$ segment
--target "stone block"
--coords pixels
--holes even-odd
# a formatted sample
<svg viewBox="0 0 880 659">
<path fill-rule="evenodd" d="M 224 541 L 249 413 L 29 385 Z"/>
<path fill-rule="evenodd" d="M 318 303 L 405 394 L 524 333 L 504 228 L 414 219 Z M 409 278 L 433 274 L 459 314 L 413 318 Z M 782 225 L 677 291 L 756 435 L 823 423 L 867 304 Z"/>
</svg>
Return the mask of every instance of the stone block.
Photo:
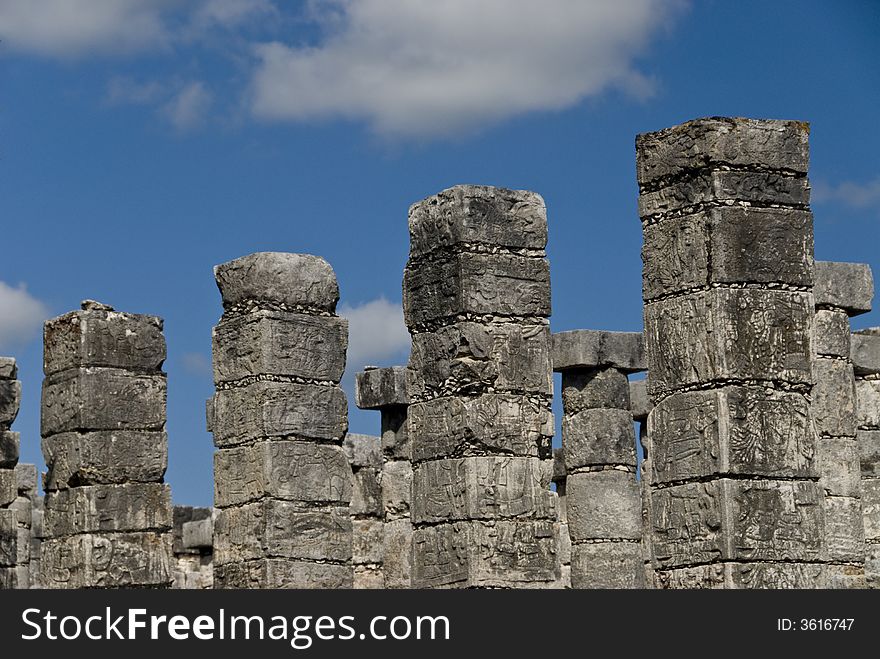
<svg viewBox="0 0 880 659">
<path fill-rule="evenodd" d="M 543 198 L 534 192 L 475 185 L 457 185 L 414 204 L 409 209 L 410 257 L 415 258 L 448 248 L 467 248 L 474 244 L 520 249 L 544 250 L 547 239 L 546 209 Z"/>
<path fill-rule="evenodd" d="M 144 375 L 115 369 L 90 367 L 69 370 L 44 380 L 42 393 L 41 436 L 72 431 L 111 430 L 164 430 L 166 418 L 166 403 L 167 387 L 165 374 Z"/>
<path fill-rule="evenodd" d="M 863 525 L 862 505 L 859 498 L 827 496 L 824 501 L 825 559 L 833 561 L 858 562 L 864 561 L 865 551 L 865 531 Z"/>
<path fill-rule="evenodd" d="M 385 589 L 385 583 L 383 570 L 378 567 L 370 565 L 355 565 L 353 571 L 353 589 L 363 589 L 378 590 Z"/>
<path fill-rule="evenodd" d="M 831 307 L 844 310 L 850 316 L 856 316 L 870 311 L 874 292 L 873 279 L 870 265 L 863 264 L 821 261 L 816 261 L 814 273 L 815 281 L 814 289 L 815 303 L 817 307 Z"/>
<path fill-rule="evenodd" d="M 237 388 L 217 391 L 214 398 L 214 443 L 219 449 L 263 438 L 281 438 L 319 440 L 342 440 L 347 430 L 347 399 L 342 389 L 336 386 L 321 386 L 310 384 L 263 381 Z"/>
<path fill-rule="evenodd" d="M 562 486 L 564 490 L 564 484 L 567 477 L 567 470 L 565 460 L 564 447 L 552 448 L 553 465 L 552 476 L 552 482 L 557 484 L 557 492 L 559 492 L 559 487 Z M 560 494 L 564 494 L 564 491 Z"/>
<path fill-rule="evenodd" d="M 403 300 L 404 316 L 408 327 L 413 328 L 440 321 L 446 321 L 460 314 L 512 316 L 529 316 L 550 317 L 550 286 L 549 265 L 545 259 L 506 254 L 489 254 L 459 253 L 440 261 L 433 261 L 406 268 L 404 275 Z"/>
<path fill-rule="evenodd" d="M 849 438 L 822 438 L 817 441 L 816 461 L 820 477 L 820 484 L 828 495 L 839 497 L 859 497 L 861 477 L 860 470 L 858 440 Z"/>
<path fill-rule="evenodd" d="M 626 372 L 636 372 L 646 370 L 645 348 L 643 335 L 639 332 L 614 332 L 594 330 L 574 330 L 552 334 L 552 361 L 554 371 L 563 371 L 571 369 L 611 367 Z"/>
<path fill-rule="evenodd" d="M 18 380 L 0 380 L 0 428 L 4 427 L 8 428 L 15 420 L 19 411 L 21 399 L 21 382 Z"/>
<path fill-rule="evenodd" d="M 582 467 L 609 464 L 636 467 L 635 436 L 631 413 L 626 409 L 611 409 L 598 408 L 585 410 L 573 415 L 565 414 L 562 421 L 562 430 L 566 467 L 570 470 Z"/>
<path fill-rule="evenodd" d="M 213 408 L 213 396 L 205 401 L 205 411 L 206 431 L 210 433 L 214 433 L 213 426 L 214 411 Z"/>
<path fill-rule="evenodd" d="M 0 509 L 0 567 L 11 567 L 16 565 L 18 552 L 18 531 L 17 516 L 15 510 L 5 509 Z"/>
<path fill-rule="evenodd" d="M 814 385 L 812 391 L 812 411 L 817 431 L 820 436 L 841 436 L 854 437 L 856 433 L 856 399 L 855 384 L 852 365 L 845 361 L 826 359 L 817 359 L 813 366 Z"/>
<path fill-rule="evenodd" d="M 16 360 L 11 357 L 0 356 L 0 379 L 17 379 L 17 367 Z"/>
<path fill-rule="evenodd" d="M 880 430 L 859 430 L 857 434 L 857 439 L 859 447 L 859 453 L 861 473 L 861 478 L 880 478 Z"/>
<path fill-rule="evenodd" d="M 353 584 L 353 573 L 351 565 L 306 562 L 282 558 L 256 560 L 215 566 L 214 571 L 214 587 L 220 589 L 351 589 Z"/>
<path fill-rule="evenodd" d="M 0 469 L 9 469 L 14 468 L 18 461 L 20 453 L 20 433 L 6 430 L 0 430 Z"/>
<path fill-rule="evenodd" d="M 381 468 L 383 462 L 382 445 L 381 437 L 354 433 L 347 433 L 342 444 L 344 452 L 350 464 L 354 467 L 368 467 Z"/>
<path fill-rule="evenodd" d="M 644 568 L 639 543 L 623 542 L 619 543 L 599 543 L 574 545 L 572 549 L 571 578 L 572 577 L 571 587 L 577 589 L 642 589 L 646 587 Z"/>
<path fill-rule="evenodd" d="M 653 409 L 653 404 L 647 393 L 647 379 L 629 381 L 629 392 L 630 408 L 632 412 L 633 420 L 643 423 L 647 421 L 648 415 L 651 409 Z"/>
<path fill-rule="evenodd" d="M 557 529 L 552 521 L 497 521 L 493 523 L 473 521 L 441 524 L 415 529 L 413 533 L 413 552 L 414 556 L 413 587 L 503 587 L 511 588 L 546 587 L 560 578 Z"/>
<path fill-rule="evenodd" d="M 224 565 L 235 562 L 275 557 L 317 561 L 345 562 L 351 560 L 352 544 L 352 524 L 347 507 L 305 508 L 295 502 L 268 499 L 238 507 L 221 509 L 215 521 L 214 544 L 214 565 Z"/>
<path fill-rule="evenodd" d="M 5 469 L 0 469 L 0 508 L 7 506 L 13 502 L 17 496 L 17 484 L 14 469 L 9 468 Z"/>
<path fill-rule="evenodd" d="M 806 175 L 807 171 L 809 126 L 806 122 L 741 118 L 712 117 L 695 119 L 676 126 L 655 132 L 641 134 L 636 137 L 637 173 L 639 186 L 645 186 L 658 180 L 689 173 L 693 170 L 709 168 L 754 168 L 760 170 L 777 170 L 781 173 Z"/>
<path fill-rule="evenodd" d="M 757 206 L 776 205 L 804 207 L 810 203 L 810 188 L 807 178 L 790 176 L 772 172 L 703 169 L 690 171 L 687 176 L 651 192 L 643 192 L 638 199 L 639 216 L 643 219 L 687 210 L 691 207 L 716 206 L 729 206 L 737 202 L 746 202 Z"/>
<path fill-rule="evenodd" d="M 555 519 L 555 494 L 549 490 L 549 482 L 544 482 L 540 460 L 533 458 L 499 457 L 469 457 L 422 462 L 413 472 L 413 496 L 412 521 L 416 524 L 445 522 L 474 519 L 486 520 L 512 518 Z"/>
<path fill-rule="evenodd" d="M 821 583 L 821 587 L 831 589 L 863 590 L 867 588 L 865 570 L 864 565 L 824 565 L 824 574 Z"/>
<path fill-rule="evenodd" d="M 407 368 L 403 366 L 394 366 L 383 368 L 369 368 L 356 374 L 356 384 L 355 391 L 356 405 L 361 409 L 380 409 L 393 406 L 405 406 L 409 404 L 409 397 L 407 391 Z"/>
<path fill-rule="evenodd" d="M 262 441 L 251 445 L 220 450 L 214 454 L 215 506 L 225 507 L 257 500 L 266 496 L 293 501 L 348 506 L 352 495 L 351 470 L 341 446 L 294 441 Z"/>
<path fill-rule="evenodd" d="M 877 543 L 880 539 L 880 479 L 867 479 L 862 481 L 862 498 L 861 498 L 863 518 L 863 525 L 866 542 Z"/>
<path fill-rule="evenodd" d="M 549 457 L 551 440 L 554 433 L 554 420 L 548 404 L 535 402 L 524 396 L 505 394 L 485 394 L 475 398 L 449 397 L 409 405 L 409 430 L 414 461 L 447 457 L 459 457 L 499 452 L 526 457 Z"/>
<path fill-rule="evenodd" d="M 18 493 L 32 495 L 36 493 L 37 487 L 38 477 L 36 465 L 20 463 L 15 466 L 16 480 Z"/>
<path fill-rule="evenodd" d="M 569 531 L 573 543 L 585 540 L 617 539 L 640 540 L 642 535 L 641 504 L 638 485 L 633 474 L 616 470 L 569 474 L 566 485 L 566 502 Z"/>
<path fill-rule="evenodd" d="M 413 563 L 413 531 L 412 524 L 409 518 L 387 521 L 383 526 L 383 570 L 385 587 L 391 589 L 408 589 L 412 587 Z"/>
<path fill-rule="evenodd" d="M 181 554 L 192 553 L 187 550 L 183 543 L 183 524 L 193 521 L 198 521 L 212 518 L 213 510 L 210 508 L 200 508 L 196 507 L 175 505 L 172 509 L 173 527 L 172 531 L 173 539 L 173 552 L 176 556 Z"/>
<path fill-rule="evenodd" d="M 849 344 L 850 348 L 849 356 L 853 364 L 856 375 L 874 375 L 880 373 L 880 335 L 857 332 L 851 335 Z"/>
<path fill-rule="evenodd" d="M 833 310 L 820 310 L 816 311 L 815 324 L 815 333 L 814 346 L 816 354 L 822 356 L 838 357 L 846 359 L 850 356 L 851 348 L 849 319 L 845 312 Z"/>
<path fill-rule="evenodd" d="M 354 565 L 371 564 L 381 564 L 383 560 L 383 549 L 384 521 L 377 519 L 353 519 L 352 524 L 352 561 Z"/>
<path fill-rule="evenodd" d="M 352 477 L 352 493 L 349 511 L 352 516 L 368 516 L 379 518 L 383 515 L 382 500 L 382 488 L 380 483 L 379 470 L 374 467 L 360 467 L 355 470 Z"/>
<path fill-rule="evenodd" d="M 685 589 L 689 590 L 702 589 L 723 589 L 727 586 L 725 569 L 726 565 L 719 563 L 664 570 L 653 571 L 653 589 Z"/>
<path fill-rule="evenodd" d="M 157 587 L 169 586 L 172 580 L 171 555 L 171 534 L 139 533 L 115 533 L 106 535 L 87 534 L 63 538 L 46 539 L 41 546 L 41 578 L 43 587 L 58 589 L 73 589 L 91 587 L 106 588 Z"/>
<path fill-rule="evenodd" d="M 162 333 L 163 320 L 155 316 L 125 313 L 102 309 L 90 309 L 71 312 L 45 322 L 43 336 L 44 340 L 43 369 L 45 374 L 50 375 L 64 370 L 85 367 L 110 367 L 142 372 L 159 371 L 166 358 L 166 343 Z"/>
<path fill-rule="evenodd" d="M 57 537 L 76 534 L 110 532 L 170 531 L 172 524 L 172 511 L 170 486 L 158 483 L 142 484 L 131 484 L 121 485 L 100 485 L 79 487 L 47 493 L 44 518 L 45 532 L 48 537 Z"/>
<path fill-rule="evenodd" d="M 859 429 L 880 429 L 880 380 L 870 380 L 858 379 L 855 381 L 856 397 L 856 424 Z"/>
<path fill-rule="evenodd" d="M 779 563 L 757 563 L 731 563 L 725 565 L 725 571 L 728 588 L 743 589 L 809 589 L 825 587 L 824 581 L 826 570 L 835 566 L 824 566 L 815 564 Z"/>
<path fill-rule="evenodd" d="M 381 497 L 383 513 L 386 521 L 402 518 L 409 519 L 413 497 L 413 468 L 410 462 L 405 460 L 388 461 L 383 465 L 381 477 Z"/>
<path fill-rule="evenodd" d="M 406 406 L 394 406 L 383 408 L 381 415 L 382 447 L 384 454 L 391 459 L 397 459 L 410 460 L 412 456 L 411 444 L 409 440 L 408 421 L 408 411 Z"/>
<path fill-rule="evenodd" d="M 310 309 L 328 312 L 334 312 L 339 298 L 338 284 L 332 267 L 321 257 L 305 254 L 263 252 L 248 255 L 214 267 L 214 275 L 222 297 L 224 309 L 229 309 L 247 302 L 255 302 L 283 308 L 287 310 Z"/>
<path fill-rule="evenodd" d="M 652 396 L 690 385 L 734 379 L 759 379 L 811 385 L 813 303 L 810 294 L 776 290 L 718 288 L 649 303 L 645 308 L 647 352 L 650 371 L 648 390 Z"/>
<path fill-rule="evenodd" d="M 626 374 L 618 369 L 609 367 L 593 369 L 574 369 L 562 372 L 562 394 L 563 408 L 566 414 L 575 414 L 587 409 L 606 408 L 625 410 L 630 410 L 630 388 Z"/>
<path fill-rule="evenodd" d="M 118 484 L 133 482 L 161 482 L 167 468 L 168 456 L 168 440 L 166 432 L 114 430 L 89 432 L 67 432 L 44 437 L 41 442 L 43 454 L 48 468 L 44 483 L 46 490 L 54 490 L 83 485 Z"/>
<path fill-rule="evenodd" d="M 212 332 L 214 382 L 231 382 L 245 378 L 265 374 L 294 377 L 311 380 L 339 382 L 345 369 L 348 340 L 348 322 L 345 318 L 273 311 L 260 311 L 220 321 Z"/>
<path fill-rule="evenodd" d="M 182 525 L 182 534 L 183 544 L 186 549 L 197 550 L 211 550 L 213 546 L 213 518 L 207 518 L 201 520 L 186 522 Z"/>
<path fill-rule="evenodd" d="M 873 589 L 880 589 L 880 544 L 868 544 L 866 548 L 865 573 L 866 588 Z"/>
<path fill-rule="evenodd" d="M 409 392 L 412 397 L 419 398 L 457 393 L 498 392 L 531 393 L 551 395 L 553 390 L 550 356 L 550 330 L 547 324 L 457 322 L 432 332 L 423 332 L 413 335 L 410 359 Z"/>
</svg>

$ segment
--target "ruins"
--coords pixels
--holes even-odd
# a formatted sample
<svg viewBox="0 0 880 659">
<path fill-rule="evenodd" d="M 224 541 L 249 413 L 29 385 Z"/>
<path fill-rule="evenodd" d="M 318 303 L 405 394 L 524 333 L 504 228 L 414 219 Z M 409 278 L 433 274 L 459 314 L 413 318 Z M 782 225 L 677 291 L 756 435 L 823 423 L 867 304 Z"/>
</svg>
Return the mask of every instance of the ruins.
<svg viewBox="0 0 880 659">
<path fill-rule="evenodd" d="M 644 332 L 552 331 L 546 204 L 535 192 L 471 185 L 455 186 L 416 203 L 409 210 L 410 253 L 403 275 L 403 311 L 412 342 L 408 364 L 356 372 L 354 404 L 379 413 L 376 436 L 348 433 L 348 403 L 343 387 L 349 324 L 335 313 L 340 294 L 333 268 L 319 256 L 263 251 L 215 267 L 223 314 L 212 332 L 214 394 L 206 403 L 206 422 L 214 442 L 214 508 L 172 507 L 167 468 L 165 341 L 160 317 L 119 312 L 96 301 L 45 323 L 40 443 L 47 467 L 40 484 L 35 466 L 19 464 L 21 437 L 11 429 L 22 397 L 15 359 L 0 357 L 0 588 L 660 588 L 880 588 L 880 328 L 852 330 L 850 320 L 871 310 L 874 283 L 868 265 L 815 261 L 808 170 L 808 126 L 804 122 L 716 117 L 696 120 L 636 138 L 638 206 L 642 229 Z M 554 395 L 562 399 L 561 447 L 552 450 Z M 561 391 L 554 391 L 553 372 L 561 373 Z"/>
</svg>

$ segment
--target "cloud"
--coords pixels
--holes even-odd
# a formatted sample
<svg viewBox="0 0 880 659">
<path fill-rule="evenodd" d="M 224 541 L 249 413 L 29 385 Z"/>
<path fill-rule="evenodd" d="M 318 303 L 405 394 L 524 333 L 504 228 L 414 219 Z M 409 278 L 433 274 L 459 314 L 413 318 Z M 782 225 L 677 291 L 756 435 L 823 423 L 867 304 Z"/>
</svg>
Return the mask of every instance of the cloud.
<svg viewBox="0 0 880 659">
<path fill-rule="evenodd" d="M 170 123 L 176 129 L 182 132 L 196 128 L 205 122 L 213 102 L 213 95 L 203 81 L 139 81 L 126 77 L 115 77 L 108 83 L 104 102 L 111 106 L 128 105 L 155 106 L 159 116 Z"/>
<path fill-rule="evenodd" d="M 200 377 L 213 375 L 211 360 L 202 353 L 192 352 L 181 355 L 181 361 L 184 371 L 191 375 Z"/>
<path fill-rule="evenodd" d="M 838 202 L 857 210 L 873 208 L 880 210 L 880 175 L 871 181 L 863 184 L 847 181 L 841 183 L 836 186 L 821 182 L 815 184 L 811 196 L 813 203 L 819 203 Z"/>
<path fill-rule="evenodd" d="M 26 343 L 38 334 L 44 320 L 49 317 L 49 310 L 45 304 L 28 293 L 24 284 L 19 284 L 16 289 L 0 280 L 0 349 L 6 349 Z"/>
<path fill-rule="evenodd" d="M 408 358 L 410 343 L 410 336 L 404 323 L 401 305 L 392 303 L 382 297 L 354 307 L 344 303 L 340 307 L 338 313 L 349 320 L 349 346 L 347 360 L 347 373 L 351 374 L 362 369 L 367 364 L 377 364 L 392 359 L 404 360 Z"/>
<path fill-rule="evenodd" d="M 105 100 L 109 105 L 148 105 L 156 102 L 168 93 L 166 86 L 158 81 L 151 81 L 139 82 L 131 78 L 118 76 L 111 79 L 108 84 Z"/>
<path fill-rule="evenodd" d="M 162 113 L 176 129 L 183 131 L 195 128 L 204 122 L 209 108 L 212 103 L 213 97 L 203 82 L 195 81 L 185 84 L 162 108 Z"/>
<path fill-rule="evenodd" d="M 205 28 L 216 26 L 227 28 L 234 27 L 251 20 L 277 15 L 277 8 L 268 0 L 206 0 L 194 11 L 193 22 L 196 26 Z"/>
<path fill-rule="evenodd" d="M 614 86 L 640 98 L 651 93 L 652 81 L 634 66 L 634 58 L 644 51 L 652 36 L 665 26 L 683 4 L 677 0 L 627 0 L 619 3 L 602 0 L 483 0 L 477 3 L 470 0 L 335 0 L 310 7 L 326 38 L 316 47 L 296 47 L 277 42 L 259 44 L 253 48 L 258 61 L 252 82 L 251 112 L 262 119 L 303 121 L 327 118 L 364 119 L 378 133 L 392 136 L 433 137 L 468 131 L 527 112 L 564 109 Z"/>
</svg>

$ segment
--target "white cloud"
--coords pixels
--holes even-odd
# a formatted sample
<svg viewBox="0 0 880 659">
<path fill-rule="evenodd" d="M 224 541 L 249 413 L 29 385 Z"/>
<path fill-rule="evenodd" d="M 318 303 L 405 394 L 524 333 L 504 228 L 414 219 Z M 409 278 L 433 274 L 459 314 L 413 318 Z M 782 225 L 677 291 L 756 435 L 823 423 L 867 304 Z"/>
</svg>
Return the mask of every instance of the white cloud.
<svg viewBox="0 0 880 659">
<path fill-rule="evenodd" d="M 410 343 L 410 336 L 404 322 L 401 305 L 392 303 L 382 297 L 354 307 L 344 303 L 340 307 L 338 313 L 349 320 L 349 345 L 346 370 L 348 374 L 361 370 L 365 365 L 381 363 L 391 359 L 407 360 Z"/>
<path fill-rule="evenodd" d="M 273 16 L 277 14 L 277 8 L 268 0 L 205 0 L 194 13 L 193 22 L 198 26 L 208 27 L 214 25 L 228 28 L 237 26 L 247 21 L 262 17 Z"/>
<path fill-rule="evenodd" d="M 634 67 L 633 60 L 683 3 L 678 0 L 627 0 L 619 3 L 605 0 L 444 0 L 333 0 L 312 14 L 327 34 L 318 47 L 294 47 L 278 42 L 255 45 L 258 64 L 252 83 L 252 112 L 260 118 L 299 121 L 335 117 L 366 120 L 376 131 L 387 135 L 425 137 L 471 130 L 525 112 L 562 109 L 614 86 L 640 97 L 650 93 L 651 81 Z"/>
<path fill-rule="evenodd" d="M 5 349 L 25 343 L 38 334 L 44 320 L 49 317 L 49 311 L 45 304 L 28 293 L 23 283 L 14 288 L 0 280 L 0 348 Z"/>
<path fill-rule="evenodd" d="M 203 82 L 195 81 L 185 84 L 162 108 L 162 113 L 171 123 L 177 129 L 181 131 L 192 129 L 203 123 L 213 99 L 212 95 Z"/>
<path fill-rule="evenodd" d="M 202 353 L 192 352 L 181 355 L 181 361 L 184 371 L 191 375 L 198 376 L 212 376 L 213 372 L 211 360 Z"/>
<path fill-rule="evenodd" d="M 167 95 L 167 89 L 165 85 L 156 80 L 151 81 L 139 82 L 131 78 L 118 76 L 111 79 L 107 85 L 106 102 L 112 105 L 130 104 L 135 105 L 145 105 L 155 103 L 161 98 Z"/>
<path fill-rule="evenodd" d="M 873 180 L 863 184 L 847 181 L 841 183 L 835 186 L 821 182 L 815 183 L 812 195 L 812 201 L 816 203 L 837 202 L 858 210 L 870 208 L 880 209 L 880 175 Z"/>
</svg>

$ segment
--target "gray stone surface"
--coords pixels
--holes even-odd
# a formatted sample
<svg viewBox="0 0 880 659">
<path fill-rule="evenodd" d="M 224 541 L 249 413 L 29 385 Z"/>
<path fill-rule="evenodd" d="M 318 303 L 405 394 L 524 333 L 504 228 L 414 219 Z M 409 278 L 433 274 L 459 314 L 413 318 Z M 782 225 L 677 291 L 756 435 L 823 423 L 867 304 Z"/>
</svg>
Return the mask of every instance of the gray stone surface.
<svg viewBox="0 0 880 659">
<path fill-rule="evenodd" d="M 21 383 L 17 380 L 0 380 L 0 426 L 10 426 L 15 420 L 19 410 L 21 399 Z"/>
<path fill-rule="evenodd" d="M 861 486 L 858 442 L 855 438 L 843 437 L 823 438 L 817 442 L 816 461 L 820 476 L 820 483 L 828 495 L 840 497 L 860 497 Z"/>
<path fill-rule="evenodd" d="M 387 462 L 383 465 L 381 474 L 382 508 L 386 522 L 398 519 L 410 519 L 413 499 L 413 468 L 409 460 L 396 460 Z"/>
<path fill-rule="evenodd" d="M 880 430 L 859 430 L 857 434 L 861 473 L 862 478 L 880 478 Z"/>
<path fill-rule="evenodd" d="M 352 476 L 352 490 L 349 511 L 352 517 L 369 516 L 379 518 L 383 513 L 383 506 L 382 502 L 383 496 L 380 474 L 380 470 L 374 467 L 360 467 L 355 470 Z"/>
<path fill-rule="evenodd" d="M 596 408 L 584 410 L 573 415 L 565 414 L 562 423 L 563 440 L 565 445 L 565 463 L 569 471 L 581 467 L 609 464 L 624 465 L 635 468 L 636 464 L 635 443 L 633 424 L 631 413 L 625 409 Z"/>
<path fill-rule="evenodd" d="M 592 369 L 574 369 L 562 372 L 562 395 L 563 407 L 566 414 L 575 414 L 586 409 L 599 408 L 609 408 L 623 410 L 630 410 L 630 388 L 626 373 L 612 367 Z"/>
<path fill-rule="evenodd" d="M 20 437 L 19 433 L 6 430 L 0 430 L 0 469 L 6 469 L 13 468 L 18 462 L 20 451 Z"/>
<path fill-rule="evenodd" d="M 647 393 L 647 379 L 629 381 L 630 393 L 629 391 L 630 406 L 632 413 L 633 419 L 643 423 L 647 421 L 648 415 L 651 409 L 653 409 L 653 404 Z"/>
<path fill-rule="evenodd" d="M 38 475 L 36 465 L 32 464 L 18 463 L 15 467 L 15 471 L 17 486 L 17 490 L 20 495 L 32 496 L 37 493 L 38 479 Z"/>
<path fill-rule="evenodd" d="M 822 436 L 843 436 L 854 437 L 856 430 L 856 397 L 853 367 L 847 361 L 826 359 L 817 359 L 812 367 L 815 381 L 812 391 L 812 411 L 818 433 Z"/>
<path fill-rule="evenodd" d="M 48 537 L 57 537 L 89 533 L 156 531 L 161 532 L 171 530 L 172 523 L 170 486 L 159 483 L 84 486 L 48 493 L 46 498 L 45 531 Z"/>
<path fill-rule="evenodd" d="M 814 347 L 817 355 L 848 359 L 851 352 L 850 329 L 849 318 L 845 312 L 834 310 L 817 310 L 815 321 L 815 342 Z"/>
<path fill-rule="evenodd" d="M 207 518 L 201 520 L 186 522 L 182 525 L 182 538 L 183 544 L 186 549 L 206 550 L 213 548 L 213 522 L 212 518 Z"/>
<path fill-rule="evenodd" d="M 552 355 L 553 369 L 557 371 L 579 368 L 613 367 L 625 372 L 638 372 L 646 369 L 644 338 L 640 332 L 612 332 L 593 330 L 574 330 L 552 334 Z"/>
<path fill-rule="evenodd" d="M 814 274 L 815 278 L 815 302 L 817 307 L 831 307 L 843 309 L 851 316 L 859 315 L 870 311 L 874 290 L 872 273 L 870 267 L 866 264 L 816 261 Z"/>
<path fill-rule="evenodd" d="M 361 467 L 370 467 L 381 468 L 383 462 L 382 445 L 382 441 L 381 437 L 376 436 L 352 433 L 348 433 L 344 438 L 342 446 L 347 459 L 352 466 Z"/>
<path fill-rule="evenodd" d="M 573 542 L 585 540 L 627 539 L 635 541 L 640 540 L 642 532 L 640 499 L 636 482 L 632 473 L 615 470 L 607 470 L 595 472 L 569 473 L 566 484 L 566 502 L 569 531 Z M 576 571 L 573 566 L 573 577 Z"/>
<path fill-rule="evenodd" d="M 406 367 L 397 366 L 382 368 L 369 368 L 356 374 L 356 406 L 362 409 L 378 409 L 394 406 L 404 406 L 409 404 L 409 397 L 407 391 L 407 382 Z"/>
<path fill-rule="evenodd" d="M 317 563 L 293 560 L 286 558 L 269 558 L 216 566 L 214 570 L 214 578 L 215 588 L 228 589 L 249 589 L 264 588 L 287 589 L 351 589 L 353 584 L 353 573 L 350 565 L 331 563 Z"/>
<path fill-rule="evenodd" d="M 16 360 L 11 357 L 0 356 L 0 379 L 17 379 L 17 369 Z"/>
<path fill-rule="evenodd" d="M 383 562 L 383 546 L 384 524 L 381 519 L 353 519 L 352 523 L 353 527 L 353 538 L 352 561 L 356 566 L 368 564 L 379 565 Z"/>
<path fill-rule="evenodd" d="M 857 404 L 856 417 L 856 423 L 859 429 L 865 429 L 880 428 L 880 380 L 873 380 L 857 379 L 855 383 Z"/>
<path fill-rule="evenodd" d="M 854 332 L 850 338 L 850 350 L 849 354 L 857 375 L 871 375 L 880 373 L 880 335 L 871 333 Z"/>
<path fill-rule="evenodd" d="M 640 589 L 646 586 L 639 543 L 624 542 L 620 543 L 607 543 L 580 544 L 572 546 L 572 578 L 571 587 L 577 589 Z"/>
</svg>

